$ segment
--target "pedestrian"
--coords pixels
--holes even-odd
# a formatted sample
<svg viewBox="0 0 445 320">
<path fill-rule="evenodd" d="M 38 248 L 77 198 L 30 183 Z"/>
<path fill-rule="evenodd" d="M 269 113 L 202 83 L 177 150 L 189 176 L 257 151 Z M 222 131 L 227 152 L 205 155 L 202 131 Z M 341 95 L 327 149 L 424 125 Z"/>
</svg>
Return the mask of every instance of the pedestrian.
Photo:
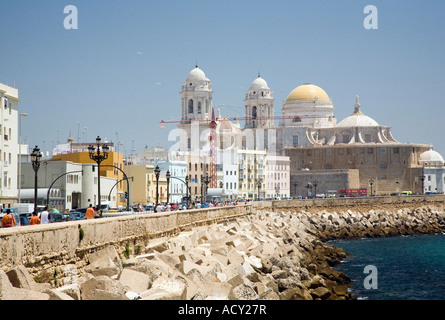
<svg viewBox="0 0 445 320">
<path fill-rule="evenodd" d="M 99 205 L 95 207 L 94 210 L 94 218 L 101 218 L 102 216 L 102 211 L 99 206 Z"/>
<path fill-rule="evenodd" d="M 86 211 L 86 219 L 93 219 L 94 217 L 94 209 L 92 208 L 92 204 L 90 204 Z"/>
<path fill-rule="evenodd" d="M 2 228 L 13 227 L 17 224 L 16 223 L 14 216 L 11 213 L 10 209 L 7 209 L 6 211 L 6 215 L 4 216 L 3 217 L 1 221 L 1 226 Z"/>
<path fill-rule="evenodd" d="M 40 213 L 40 216 L 41 224 L 47 224 L 51 222 L 50 219 L 49 213 L 48 210 L 48 206 L 45 206 L 44 210 Z"/>
<path fill-rule="evenodd" d="M 32 216 L 30 220 L 30 225 L 35 225 L 40 224 L 40 219 L 37 215 L 36 211 L 35 210 L 32 214 Z"/>
</svg>

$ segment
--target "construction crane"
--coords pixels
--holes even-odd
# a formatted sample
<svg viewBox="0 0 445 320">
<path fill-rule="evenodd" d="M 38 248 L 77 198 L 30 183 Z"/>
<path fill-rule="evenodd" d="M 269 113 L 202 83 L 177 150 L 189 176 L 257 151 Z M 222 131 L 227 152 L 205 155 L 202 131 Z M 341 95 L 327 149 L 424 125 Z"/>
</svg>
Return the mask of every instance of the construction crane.
<svg viewBox="0 0 445 320">
<path fill-rule="evenodd" d="M 283 116 L 261 117 L 227 117 L 215 118 L 213 110 L 212 108 L 212 120 L 206 119 L 172 120 L 166 120 L 168 121 L 160 120 L 160 127 L 161 129 L 165 128 L 166 124 L 177 123 L 182 123 L 187 124 L 193 122 L 201 122 L 210 124 L 213 121 L 218 122 L 222 120 L 238 121 L 239 120 L 266 120 L 271 118 L 275 120 L 276 119 L 291 119 L 314 118 L 326 118 L 330 117 L 335 118 L 334 114 L 333 116 L 324 115 L 326 116 L 314 115 L 300 115 L 296 116 L 296 115 Z"/>
</svg>

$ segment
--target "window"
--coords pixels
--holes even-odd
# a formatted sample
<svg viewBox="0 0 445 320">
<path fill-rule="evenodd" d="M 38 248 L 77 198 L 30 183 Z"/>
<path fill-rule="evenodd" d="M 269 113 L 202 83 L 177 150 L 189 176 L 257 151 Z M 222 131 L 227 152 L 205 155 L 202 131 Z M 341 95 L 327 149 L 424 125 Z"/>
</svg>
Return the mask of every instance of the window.
<svg viewBox="0 0 445 320">
<path fill-rule="evenodd" d="M 399 148 L 397 147 L 393 149 L 393 153 L 396 154 L 400 153 L 399 152 Z"/>
<path fill-rule="evenodd" d="M 351 139 L 350 138 L 350 134 L 348 133 L 343 133 L 342 138 L 342 142 L 345 143 L 349 143 Z"/>
<path fill-rule="evenodd" d="M 191 98 L 188 102 L 188 113 L 193 113 L 193 101 Z"/>
<path fill-rule="evenodd" d="M 365 134 L 365 143 L 370 143 L 371 141 L 371 134 Z"/>
<path fill-rule="evenodd" d="M 293 135 L 293 147 L 297 147 L 299 143 L 299 139 L 298 135 Z"/>
<path fill-rule="evenodd" d="M 201 114 L 201 102 L 198 102 L 198 114 Z"/>
<path fill-rule="evenodd" d="M 292 120 L 293 123 L 297 122 L 301 122 L 301 118 L 299 117 L 294 117 Z"/>
<path fill-rule="evenodd" d="M 257 108 L 258 107 L 254 106 L 252 112 L 252 117 L 256 119 L 257 117 Z"/>
</svg>

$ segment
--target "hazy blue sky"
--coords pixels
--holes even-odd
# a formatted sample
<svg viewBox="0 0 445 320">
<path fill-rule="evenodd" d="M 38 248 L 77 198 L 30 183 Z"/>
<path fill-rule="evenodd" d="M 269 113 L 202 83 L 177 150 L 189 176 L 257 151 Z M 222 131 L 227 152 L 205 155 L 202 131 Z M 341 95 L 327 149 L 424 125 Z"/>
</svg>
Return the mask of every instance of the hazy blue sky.
<svg viewBox="0 0 445 320">
<path fill-rule="evenodd" d="M 46 151 L 59 141 L 64 142 L 70 133 L 77 140 L 79 127 L 81 137 L 93 142 L 97 135 L 115 142 L 117 133 L 124 145 L 123 150 L 129 153 L 133 145 L 139 153 L 145 146 L 168 145 L 167 136 L 174 125 L 160 131 L 159 121 L 181 119 L 180 96 L 181 85 L 196 62 L 212 82 L 214 107 L 220 108 L 223 116 L 244 116 L 244 95 L 259 71 L 275 94 L 275 115 L 281 115 L 282 102 L 293 89 L 305 82 L 311 82 L 323 88 L 333 100 L 337 122 L 354 112 L 355 95 L 359 95 L 363 112 L 381 124 L 391 126 L 394 137 L 401 142 L 433 143 L 437 151 L 445 156 L 445 144 L 443 136 L 445 77 L 444 21 L 445 1 L 294 1 L 240 1 L 168 1 L 52 0 L 30 1 L 3 1 L 0 28 L 2 34 L 0 82 L 16 86 L 23 101 L 19 104 L 20 112 L 30 113 L 23 121 L 22 139 L 32 146 L 37 144 Z M 364 7 L 371 4 L 378 8 L 378 30 L 367 30 L 363 27 Z M 78 30 L 65 30 L 63 23 L 66 16 L 63 12 L 65 5 L 75 5 L 78 10 Z"/>
</svg>

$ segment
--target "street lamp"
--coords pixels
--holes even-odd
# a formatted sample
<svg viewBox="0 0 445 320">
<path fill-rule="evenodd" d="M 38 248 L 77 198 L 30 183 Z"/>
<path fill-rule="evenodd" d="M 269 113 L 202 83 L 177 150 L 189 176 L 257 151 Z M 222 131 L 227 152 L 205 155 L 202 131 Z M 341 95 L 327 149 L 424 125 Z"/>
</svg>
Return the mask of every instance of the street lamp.
<svg viewBox="0 0 445 320">
<path fill-rule="evenodd" d="M 96 162 L 98 167 L 98 210 L 101 210 L 101 200 L 100 179 L 100 166 L 101 162 L 102 162 L 108 158 L 109 151 L 109 147 L 105 144 L 102 145 L 102 152 L 100 151 L 101 145 L 100 147 L 101 138 L 98 136 L 96 139 L 97 148 L 91 145 L 88 148 L 89 155 L 90 159 Z"/>
<path fill-rule="evenodd" d="M 314 186 L 314 190 L 315 198 L 317 198 L 317 189 L 318 183 L 319 182 L 315 181 L 311 184 Z"/>
<path fill-rule="evenodd" d="M 18 170 L 18 203 L 21 203 L 21 161 L 22 163 L 21 154 L 21 149 L 22 151 L 21 144 L 21 127 L 22 129 L 21 122 L 21 118 L 24 117 L 28 116 L 28 113 L 20 113 L 19 116 L 19 151 Z"/>
<path fill-rule="evenodd" d="M 186 205 L 188 209 L 189 203 L 189 189 L 188 185 L 189 181 L 189 177 L 188 174 L 185 178 L 186 190 Z"/>
<path fill-rule="evenodd" d="M 369 179 L 369 183 L 371 188 L 371 196 L 373 196 L 373 188 L 374 180 L 373 179 Z"/>
<path fill-rule="evenodd" d="M 40 150 L 37 145 L 30 154 L 31 158 L 32 166 L 35 172 L 35 176 L 34 195 L 34 212 L 37 212 L 37 199 L 38 181 L 38 176 L 37 174 L 39 169 L 42 156 L 41 152 L 40 154 Z"/>
<path fill-rule="evenodd" d="M 422 170 L 422 175 L 420 177 L 422 184 L 422 195 L 424 195 L 425 188 L 424 184 L 425 178 L 425 164 L 427 163 L 423 163 Z"/>
<path fill-rule="evenodd" d="M 208 187 L 209 182 L 210 184 L 210 179 L 207 173 L 206 175 L 203 182 L 204 182 L 205 186 L 204 197 L 204 202 L 206 202 L 206 198 Z"/>
<path fill-rule="evenodd" d="M 312 183 L 310 182 L 308 182 L 306 186 L 307 190 L 307 198 L 309 198 L 309 190 L 310 188 L 312 192 Z M 312 197 L 312 193 L 311 191 L 311 195 Z"/>
<path fill-rule="evenodd" d="M 261 182 L 257 182 L 258 194 L 258 201 L 260 201 L 260 196 Z"/>
<path fill-rule="evenodd" d="M 296 183 L 292 184 L 294 185 L 295 195 L 293 196 L 297 197 L 297 188 L 298 184 Z"/>
<path fill-rule="evenodd" d="M 157 167 L 154 169 L 154 171 L 156 179 L 156 198 L 155 211 L 157 207 L 159 202 L 159 193 L 158 186 L 160 173 L 160 169 L 159 166 L 155 166 Z"/>
<path fill-rule="evenodd" d="M 169 184 L 171 175 L 169 170 L 168 169 L 166 173 L 167 185 L 167 203 L 171 202 L 169 200 L 170 195 L 169 188 Z"/>
</svg>

